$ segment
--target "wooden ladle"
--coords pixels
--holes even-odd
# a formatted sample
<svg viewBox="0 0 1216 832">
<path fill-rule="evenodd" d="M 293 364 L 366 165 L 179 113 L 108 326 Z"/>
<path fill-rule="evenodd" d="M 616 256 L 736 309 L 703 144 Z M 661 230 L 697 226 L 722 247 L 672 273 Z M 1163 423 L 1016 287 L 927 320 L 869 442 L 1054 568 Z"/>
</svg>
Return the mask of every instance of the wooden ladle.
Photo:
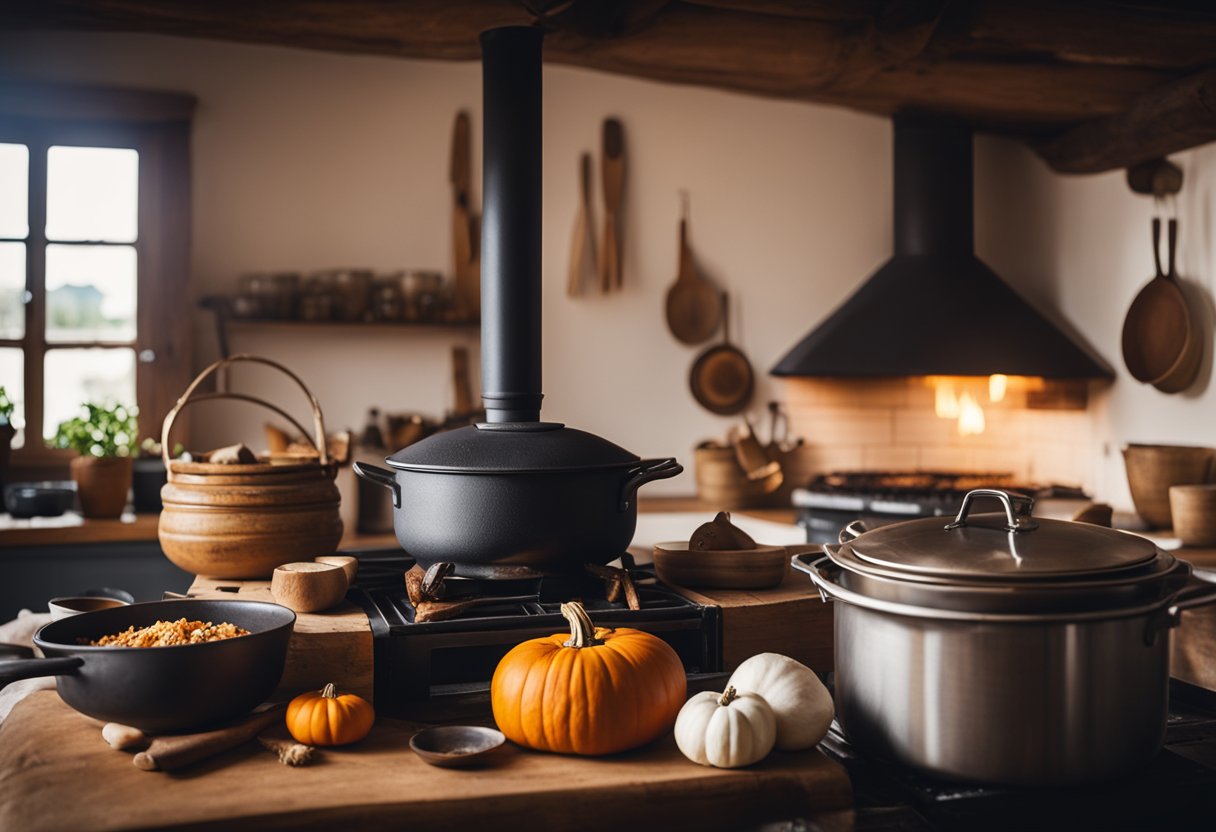
<svg viewBox="0 0 1216 832">
<path fill-rule="evenodd" d="M 1199 339 L 1194 337 L 1194 326 L 1186 300 L 1174 273 L 1174 251 L 1177 233 L 1177 220 L 1169 220 L 1169 270 L 1163 273 L 1159 251 L 1161 223 L 1159 218 L 1152 218 L 1153 249 L 1156 275 L 1138 294 L 1129 309 L 1122 332 L 1122 350 L 1125 364 L 1133 377 L 1142 382 L 1153 384 L 1164 392 L 1177 392 L 1187 387 L 1194 379 L 1201 354 Z"/>
<path fill-rule="evenodd" d="M 666 316 L 669 328 L 674 336 L 680 341 L 687 344 L 703 343 L 714 335 L 721 323 L 721 302 L 719 294 L 715 287 L 701 276 L 697 270 L 687 240 L 687 199 L 685 195 L 683 213 L 680 223 L 678 276 L 674 284 L 669 288 L 666 298 Z"/>
</svg>

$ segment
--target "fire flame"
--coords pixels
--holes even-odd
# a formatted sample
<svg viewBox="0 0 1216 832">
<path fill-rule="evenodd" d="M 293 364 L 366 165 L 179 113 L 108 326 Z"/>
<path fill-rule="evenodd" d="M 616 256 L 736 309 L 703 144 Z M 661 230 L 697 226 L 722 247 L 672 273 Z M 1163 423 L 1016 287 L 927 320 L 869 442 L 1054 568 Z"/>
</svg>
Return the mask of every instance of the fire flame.
<svg viewBox="0 0 1216 832">
<path fill-rule="evenodd" d="M 934 411 L 938 418 L 956 420 L 959 436 L 971 436 L 983 434 L 986 428 L 986 419 L 983 407 L 979 403 L 983 393 L 984 382 L 982 378 L 956 377 L 929 377 L 928 382 L 934 389 Z M 1019 389 L 1033 387 L 1033 380 L 999 374 L 995 374 L 986 378 L 987 400 L 995 404 L 1005 400 L 1009 391 L 1015 387 Z"/>
</svg>

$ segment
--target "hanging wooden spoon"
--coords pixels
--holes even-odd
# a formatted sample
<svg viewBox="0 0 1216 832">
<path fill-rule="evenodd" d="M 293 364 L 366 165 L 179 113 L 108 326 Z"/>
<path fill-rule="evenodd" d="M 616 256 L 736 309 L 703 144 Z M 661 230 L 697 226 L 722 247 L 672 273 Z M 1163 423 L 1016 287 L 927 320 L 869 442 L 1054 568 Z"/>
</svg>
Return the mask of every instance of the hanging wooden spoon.
<svg viewBox="0 0 1216 832">
<path fill-rule="evenodd" d="M 666 315 L 669 328 L 678 341 L 688 344 L 703 343 L 714 335 L 721 323 L 721 303 L 718 291 L 707 281 L 697 271 L 687 239 L 687 224 L 688 206 L 687 195 L 684 194 L 682 217 L 680 223 L 679 256 L 679 268 L 676 282 L 669 288 L 666 298 Z"/>
<path fill-rule="evenodd" d="M 605 211 L 603 241 L 600 252 L 599 269 L 601 291 L 605 293 L 621 288 L 623 281 L 621 261 L 620 210 L 622 201 L 625 170 L 625 151 L 622 125 L 620 121 L 610 117 L 603 124 L 601 171 Z"/>
<path fill-rule="evenodd" d="M 581 295 L 588 275 L 595 277 L 597 266 L 594 227 L 592 216 L 591 196 L 592 160 L 590 153 L 582 153 L 580 160 L 580 197 L 571 249 L 571 253 L 568 276 L 568 295 L 573 296 Z"/>
</svg>

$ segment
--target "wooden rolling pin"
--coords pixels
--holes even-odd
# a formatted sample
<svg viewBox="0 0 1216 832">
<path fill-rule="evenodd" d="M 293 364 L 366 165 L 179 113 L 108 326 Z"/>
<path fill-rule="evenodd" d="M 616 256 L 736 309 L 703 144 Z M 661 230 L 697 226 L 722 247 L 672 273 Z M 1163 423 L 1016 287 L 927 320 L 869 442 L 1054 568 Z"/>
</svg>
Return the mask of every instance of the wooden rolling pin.
<svg viewBox="0 0 1216 832">
<path fill-rule="evenodd" d="M 254 714 L 237 724 L 207 732 L 189 735 L 154 737 L 150 742 L 147 749 L 135 755 L 133 761 L 137 768 L 147 771 L 169 771 L 184 767 L 237 747 L 252 740 L 269 726 L 284 719 L 287 704 L 280 704 Z"/>
</svg>

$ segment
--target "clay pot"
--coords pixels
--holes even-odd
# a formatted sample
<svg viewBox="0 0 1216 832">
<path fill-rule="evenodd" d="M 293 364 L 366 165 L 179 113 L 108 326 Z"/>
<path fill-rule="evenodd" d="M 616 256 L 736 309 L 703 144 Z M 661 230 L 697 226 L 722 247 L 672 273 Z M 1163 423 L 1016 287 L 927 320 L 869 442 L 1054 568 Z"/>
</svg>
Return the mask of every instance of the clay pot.
<svg viewBox="0 0 1216 832">
<path fill-rule="evenodd" d="M 250 396 L 234 393 L 194 394 L 201 382 L 218 369 L 235 362 L 252 362 L 269 366 L 289 376 L 305 393 L 313 410 L 315 455 L 279 463 L 223 464 L 165 459 L 168 483 L 160 490 L 163 506 L 159 522 L 159 543 L 168 560 L 190 573 L 217 578 L 269 578 L 277 566 L 335 552 L 342 534 L 339 491 L 334 481 L 337 467 L 329 461 L 321 412 L 316 399 L 296 376 L 273 360 L 239 354 L 212 364 L 195 379 L 168 415 L 162 427 L 162 449 L 172 448 L 171 433 L 176 416 L 186 406 L 210 399 L 242 400 L 260 405 L 279 414 L 302 433 L 306 430 L 280 407 Z"/>
<path fill-rule="evenodd" d="M 173 461 L 169 468 L 169 482 L 162 489 L 163 510 L 159 522 L 159 543 L 169 560 L 190 573 L 220 578 L 267 578 L 280 564 L 305 560 L 335 552 L 343 531 L 333 467 L 316 464 L 282 465 L 217 465 Z"/>
<path fill-rule="evenodd" d="M 133 470 L 131 457 L 108 457 L 78 456 L 69 463 L 72 477 L 75 482 L 83 516 L 92 519 L 117 519 L 122 515 L 132 483 Z"/>
</svg>

